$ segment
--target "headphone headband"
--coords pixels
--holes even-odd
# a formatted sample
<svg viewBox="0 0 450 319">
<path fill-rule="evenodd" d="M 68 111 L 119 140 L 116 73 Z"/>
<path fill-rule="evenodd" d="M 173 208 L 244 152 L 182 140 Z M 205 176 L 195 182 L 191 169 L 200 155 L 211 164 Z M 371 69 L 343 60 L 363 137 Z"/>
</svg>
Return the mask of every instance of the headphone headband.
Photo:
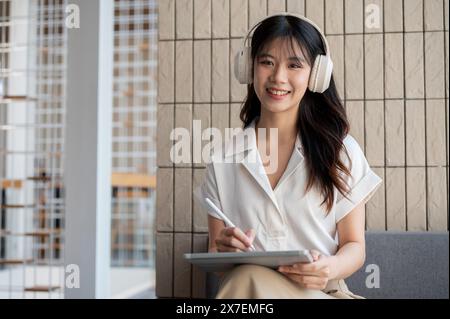
<svg viewBox="0 0 450 319">
<path fill-rule="evenodd" d="M 328 43 L 324 35 L 320 29 L 314 22 L 303 16 L 299 14 L 286 12 L 278 12 L 265 17 L 257 21 L 249 30 L 246 35 L 244 39 L 243 46 L 245 47 L 247 41 L 250 36 L 251 32 L 256 28 L 264 21 L 269 18 L 276 16 L 291 16 L 299 18 L 299 19 L 309 23 L 310 24 L 318 31 L 320 35 L 325 48 L 325 55 L 329 57 L 329 48 Z"/>
</svg>

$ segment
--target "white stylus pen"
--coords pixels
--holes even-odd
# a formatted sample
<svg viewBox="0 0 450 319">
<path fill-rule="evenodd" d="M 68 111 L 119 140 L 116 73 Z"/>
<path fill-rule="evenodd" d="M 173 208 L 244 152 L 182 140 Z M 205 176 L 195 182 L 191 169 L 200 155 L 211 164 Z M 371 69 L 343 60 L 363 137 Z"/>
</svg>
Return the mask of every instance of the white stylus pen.
<svg viewBox="0 0 450 319">
<path fill-rule="evenodd" d="M 215 205 L 214 204 L 209 198 L 205 198 L 206 203 L 213 209 L 215 213 L 216 213 L 221 217 L 222 217 L 225 223 L 230 227 L 236 227 L 220 209 Z M 250 246 L 250 250 L 254 251 L 256 250 L 252 243 L 252 245 Z"/>
</svg>

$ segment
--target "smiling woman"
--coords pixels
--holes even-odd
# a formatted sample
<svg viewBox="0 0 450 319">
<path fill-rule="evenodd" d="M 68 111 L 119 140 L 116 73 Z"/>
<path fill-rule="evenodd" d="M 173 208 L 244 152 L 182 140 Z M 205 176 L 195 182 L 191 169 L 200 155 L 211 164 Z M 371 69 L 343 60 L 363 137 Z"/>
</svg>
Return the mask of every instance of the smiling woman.
<svg viewBox="0 0 450 319">
<path fill-rule="evenodd" d="M 296 112 L 299 104 L 308 86 L 308 82 L 311 70 L 310 66 L 306 61 L 302 64 L 300 59 L 304 60 L 299 45 L 290 38 L 277 38 L 266 44 L 262 51 L 256 58 L 254 64 L 254 89 L 257 96 L 261 103 L 271 112 L 286 112 L 284 111 Z M 289 57 L 292 46 L 295 56 Z"/>
<path fill-rule="evenodd" d="M 255 25 L 250 47 L 245 47 L 237 53 L 235 74 L 240 83 L 247 84 L 247 96 L 240 114 L 244 130 L 235 137 L 238 141 L 248 137 L 248 144 L 234 151 L 214 154 L 208 167 L 200 196 L 210 199 L 221 211 L 242 228 L 227 227 L 220 216 L 208 208 L 209 250 L 213 252 L 248 251 L 251 245 L 261 251 L 288 250 L 310 250 L 314 261 L 309 264 L 286 265 L 276 270 L 254 265 L 238 266 L 224 276 L 216 298 L 360 298 L 349 291 L 343 279 L 348 277 L 362 266 L 365 258 L 364 227 L 364 206 L 382 181 L 371 169 L 359 145 L 348 133 L 349 127 L 345 110 L 338 95 L 332 75 L 333 64 L 329 56 L 327 41 L 317 26 L 302 16 L 283 13 L 270 16 Z M 262 142 L 272 140 L 272 129 L 277 130 L 276 149 L 269 144 L 268 153 L 275 152 L 276 169 L 268 171 L 271 161 L 263 162 Z M 255 163 L 248 161 L 255 156 L 261 159 Z M 263 127 L 270 134 L 258 134 Z M 239 160 L 232 163 L 230 159 L 238 155 Z"/>
<path fill-rule="evenodd" d="M 350 173 L 339 157 L 340 152 L 345 150 L 343 141 L 349 130 L 348 120 L 344 108 L 338 95 L 332 74 L 333 64 L 329 56 L 328 43 L 318 27 L 312 21 L 292 15 L 275 15 L 265 19 L 256 29 L 252 37 L 250 61 L 253 69 L 252 77 L 249 81 L 247 98 L 241 111 L 241 118 L 246 128 L 258 118 L 256 127 L 275 126 L 279 128 L 280 142 L 294 141 L 298 135 L 305 151 L 309 176 L 307 190 L 313 186 L 318 187 L 329 210 L 334 198 L 333 185 L 343 195 L 347 190 L 342 172 L 349 177 Z M 273 119 L 271 124 L 264 122 L 269 118 Z M 278 125 L 272 122 L 277 119 Z M 322 170 L 323 166 L 329 170 Z"/>
</svg>

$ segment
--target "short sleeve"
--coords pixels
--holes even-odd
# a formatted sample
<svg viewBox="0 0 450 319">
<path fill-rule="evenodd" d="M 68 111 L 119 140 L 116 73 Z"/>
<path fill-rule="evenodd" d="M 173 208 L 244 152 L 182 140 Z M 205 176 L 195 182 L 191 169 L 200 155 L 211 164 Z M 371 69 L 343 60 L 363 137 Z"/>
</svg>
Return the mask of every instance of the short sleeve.
<svg viewBox="0 0 450 319">
<path fill-rule="evenodd" d="M 370 167 L 364 154 L 359 145 L 353 137 L 348 134 L 344 140 L 344 144 L 351 161 L 351 166 L 347 156 L 344 151 L 341 158 L 343 162 L 349 169 L 352 175 L 350 176 L 345 175 L 345 179 L 351 191 L 345 197 L 339 192 L 337 192 L 337 196 L 335 212 L 335 218 L 337 223 L 356 207 L 362 203 L 366 203 L 370 199 L 381 184 L 382 180 L 379 176 L 374 173 Z"/>
<path fill-rule="evenodd" d="M 222 220 L 222 218 L 213 211 L 205 202 L 205 198 L 209 198 L 218 208 L 222 210 L 219 198 L 213 163 L 209 163 L 206 168 L 204 177 L 201 185 L 194 190 L 194 197 L 198 202 L 203 209 L 211 216 Z"/>
</svg>

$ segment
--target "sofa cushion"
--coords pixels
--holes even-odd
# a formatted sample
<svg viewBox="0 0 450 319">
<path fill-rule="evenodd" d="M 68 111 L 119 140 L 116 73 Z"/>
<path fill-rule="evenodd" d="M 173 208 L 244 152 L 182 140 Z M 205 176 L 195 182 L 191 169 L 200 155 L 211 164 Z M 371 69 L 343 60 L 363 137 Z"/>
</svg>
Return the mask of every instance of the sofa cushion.
<svg viewBox="0 0 450 319">
<path fill-rule="evenodd" d="M 448 232 L 388 232 L 366 232 L 366 260 L 364 266 L 350 277 L 345 280 L 351 291 L 356 294 L 369 298 L 449 298 L 449 236 Z M 218 288 L 218 277 L 211 273 L 207 273 L 206 294 L 210 299 L 214 297 Z"/>
<path fill-rule="evenodd" d="M 352 292 L 367 298 L 449 298 L 449 232 L 366 232 L 366 258 L 365 265 L 345 281 Z M 379 287 L 371 287 L 376 283 L 375 276 L 379 269 Z"/>
</svg>

